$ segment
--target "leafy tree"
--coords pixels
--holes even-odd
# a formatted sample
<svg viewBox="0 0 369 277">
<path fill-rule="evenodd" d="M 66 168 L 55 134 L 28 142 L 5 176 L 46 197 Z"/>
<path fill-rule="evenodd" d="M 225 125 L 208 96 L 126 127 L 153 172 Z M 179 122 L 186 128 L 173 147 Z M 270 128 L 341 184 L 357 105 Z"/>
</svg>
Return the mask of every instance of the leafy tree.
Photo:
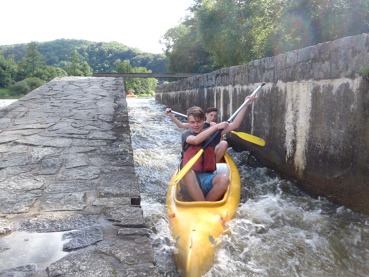
<svg viewBox="0 0 369 277">
<path fill-rule="evenodd" d="M 36 42 L 32 42 L 27 45 L 27 51 L 26 55 L 18 65 L 19 69 L 18 71 L 22 74 L 20 76 L 30 77 L 34 76 L 35 72 L 46 64 L 44 62 L 41 54 L 38 50 L 38 43 Z"/>
<path fill-rule="evenodd" d="M 50 66 L 46 66 L 36 71 L 34 76 L 40 79 L 48 82 L 56 77 L 59 77 L 68 76 L 67 72 L 64 70 L 63 69 Z"/>
<path fill-rule="evenodd" d="M 168 61 L 164 54 L 157 54 L 145 53 L 137 49 L 128 47 L 120 43 L 114 42 L 104 43 L 106 42 L 92 42 L 83 40 L 59 39 L 54 41 L 38 43 L 38 49 L 42 55 L 46 65 L 61 68 L 65 70 L 70 63 L 71 54 L 75 49 L 80 54 L 91 68 L 92 72 L 112 72 L 115 70 L 117 61 L 130 60 L 133 67 L 144 67 L 155 72 L 166 72 Z M 18 44 L 14 45 L 0 46 L 0 52 L 6 58 L 13 56 L 16 63 L 18 63 L 26 56 L 26 44 Z M 24 79 L 27 74 L 19 74 L 18 80 Z M 84 75 L 88 75 L 85 71 Z"/>
<path fill-rule="evenodd" d="M 116 66 L 116 71 L 120 73 L 128 73 L 132 72 L 132 67 L 129 60 L 124 60 L 123 62 L 119 62 Z"/>
<path fill-rule="evenodd" d="M 162 38 L 161 43 L 165 45 L 166 49 L 165 53 L 169 60 L 168 68 L 170 72 L 197 72 L 201 73 L 210 72 L 212 69 L 209 58 L 209 54 L 204 48 L 198 38 L 196 29 L 192 19 L 188 18 L 185 22 L 168 30 Z"/>
<path fill-rule="evenodd" d="M 194 0 L 194 5 L 189 9 L 193 16 L 183 20 L 180 25 L 167 31 L 162 42 L 165 46 L 170 69 L 179 72 L 188 71 L 189 65 L 195 65 L 193 72 L 203 72 L 203 68 L 212 69 L 247 63 L 252 60 L 268 56 L 277 55 L 284 52 L 347 36 L 369 32 L 369 0 L 255 0 L 251 1 L 243 0 Z M 203 65 L 197 63 L 201 57 L 205 57 Z M 197 54 L 195 59 L 193 53 Z"/>
<path fill-rule="evenodd" d="M 81 65 L 80 69 L 84 77 L 85 76 L 92 76 L 92 72 L 93 73 L 91 68 L 85 60 Z"/>
<path fill-rule="evenodd" d="M 334 1 L 330 0 L 321 1 L 317 0 L 296 0 L 287 2 L 280 17 L 281 31 L 282 37 L 289 38 L 290 48 L 288 45 L 284 48 L 281 40 L 279 44 L 280 46 L 279 52 L 300 48 L 336 39 L 347 36 L 356 35 L 362 33 L 369 32 L 369 0 L 339 0 Z"/>
<path fill-rule="evenodd" d="M 140 94 L 153 94 L 153 92 L 158 82 L 155 78 L 124 78 L 124 83 L 125 91 L 132 91 L 133 93 Z M 125 61 L 118 63 L 116 67 L 116 71 L 122 73 L 151 73 L 151 71 L 143 67 L 132 67 L 129 60 L 125 60 Z"/>
<path fill-rule="evenodd" d="M 84 57 L 77 52 L 77 50 L 74 50 L 71 54 L 70 61 L 69 59 L 69 63 L 66 64 L 66 70 L 69 76 L 90 76 L 92 75 L 92 71 L 90 67 L 86 61 L 84 61 Z"/>
<path fill-rule="evenodd" d="M 30 77 L 23 80 L 9 86 L 9 95 L 12 96 L 18 96 L 16 97 L 22 96 L 33 90 L 46 83 L 45 81 L 35 77 Z"/>
<path fill-rule="evenodd" d="M 16 75 L 17 69 L 16 65 L 13 60 L 12 57 L 5 59 L 4 56 L 0 55 L 0 88 L 5 88 L 9 86 L 11 84 L 15 82 Z"/>
<path fill-rule="evenodd" d="M 83 49 L 92 43 L 86 40 L 64 39 L 58 39 L 53 41 L 40 43 L 39 50 L 44 57 L 46 64 L 50 66 L 59 67 L 65 69 L 65 62 L 70 60 L 70 55 L 74 50 L 78 50 Z M 83 54 L 83 50 L 80 54 L 87 58 Z"/>
<path fill-rule="evenodd" d="M 155 88 L 158 82 L 157 79 L 153 78 L 128 78 L 127 83 L 127 88 L 137 94 L 153 94 Z M 151 71 L 143 67 L 134 67 L 131 72 L 134 73 L 151 73 Z"/>
</svg>

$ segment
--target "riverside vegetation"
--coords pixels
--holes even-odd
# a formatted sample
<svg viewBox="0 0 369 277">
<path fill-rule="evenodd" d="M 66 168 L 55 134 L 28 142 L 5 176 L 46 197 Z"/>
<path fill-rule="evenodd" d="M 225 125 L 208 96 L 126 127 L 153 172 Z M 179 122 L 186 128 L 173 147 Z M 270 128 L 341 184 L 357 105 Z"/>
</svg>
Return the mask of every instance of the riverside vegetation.
<svg viewBox="0 0 369 277">
<path fill-rule="evenodd" d="M 240 0 L 194 0 L 188 10 L 188 14 L 178 25 L 171 28 L 164 34 L 160 41 L 163 46 L 164 54 L 155 54 L 145 53 L 116 42 L 109 43 L 62 39 L 49 42 L 0 46 L 0 89 L 7 89 L 0 91 L 0 97 L 9 96 L 20 96 L 57 76 L 90 76 L 92 72 L 114 72 L 129 73 L 168 72 L 207 73 L 221 68 L 246 64 L 251 61 L 281 54 L 290 51 L 345 37 L 369 32 L 369 0 L 303 0 L 256 0 L 252 1 Z M 153 92 L 157 79 L 125 79 L 125 88 L 137 94 Z"/>
<path fill-rule="evenodd" d="M 165 72 L 167 62 L 164 54 L 157 54 L 143 53 L 137 49 L 129 48 L 122 44 L 114 42 L 108 43 L 99 43 L 82 40 L 73 40 L 62 39 L 53 41 L 41 43 L 35 42 L 31 42 L 27 44 L 21 44 L 4 46 L 0 46 L 0 98 L 17 98 L 22 96 L 56 77 L 71 76 L 91 76 L 93 72 L 113 72 L 138 73 Z M 125 87 L 127 91 L 130 90 L 137 94 L 153 94 L 154 89 L 157 84 L 157 80 L 153 78 L 142 79 L 138 78 L 130 78 L 125 80 Z"/>
</svg>

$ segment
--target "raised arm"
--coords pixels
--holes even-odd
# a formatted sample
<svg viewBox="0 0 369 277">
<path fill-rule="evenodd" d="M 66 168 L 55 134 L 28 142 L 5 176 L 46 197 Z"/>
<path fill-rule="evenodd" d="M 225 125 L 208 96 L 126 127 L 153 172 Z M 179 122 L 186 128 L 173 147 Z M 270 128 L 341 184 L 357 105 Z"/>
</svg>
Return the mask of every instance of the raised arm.
<svg viewBox="0 0 369 277">
<path fill-rule="evenodd" d="M 191 126 L 187 123 L 184 123 L 177 119 L 172 112 L 170 108 L 167 108 L 165 112 L 166 112 L 166 113 L 173 121 L 177 126 L 177 127 L 185 129 L 189 129 L 190 127 Z"/>
<path fill-rule="evenodd" d="M 233 121 L 229 124 L 228 128 L 223 130 L 222 133 L 222 135 L 230 132 L 238 128 L 241 124 L 244 119 L 248 106 L 254 101 L 256 97 L 255 96 L 251 98 L 249 97 L 251 96 L 248 96 L 245 98 L 245 102 L 247 99 L 251 99 L 249 101 L 246 106 L 242 108 L 242 109 L 237 115 Z"/>
<path fill-rule="evenodd" d="M 201 143 L 216 132 L 216 131 L 224 129 L 228 129 L 229 125 L 229 123 L 227 122 L 222 122 L 211 126 L 195 136 L 193 135 L 188 136 L 186 140 L 186 142 L 193 145 L 197 145 Z"/>
</svg>

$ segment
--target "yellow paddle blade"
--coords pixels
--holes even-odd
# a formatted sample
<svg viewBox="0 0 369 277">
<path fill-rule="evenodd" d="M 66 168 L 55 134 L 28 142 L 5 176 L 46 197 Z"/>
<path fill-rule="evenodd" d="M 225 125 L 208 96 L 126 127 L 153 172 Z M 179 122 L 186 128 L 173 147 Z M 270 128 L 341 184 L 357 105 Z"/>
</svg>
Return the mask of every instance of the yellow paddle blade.
<svg viewBox="0 0 369 277">
<path fill-rule="evenodd" d="M 237 132 L 233 131 L 230 133 L 232 133 L 245 140 L 261 146 L 265 146 L 265 141 L 261 138 L 257 137 L 247 133 L 241 132 Z"/>
<path fill-rule="evenodd" d="M 188 172 L 190 170 L 200 157 L 204 151 L 204 149 L 201 149 L 195 156 L 191 158 L 181 170 L 177 173 L 174 183 L 177 184 Z"/>
</svg>

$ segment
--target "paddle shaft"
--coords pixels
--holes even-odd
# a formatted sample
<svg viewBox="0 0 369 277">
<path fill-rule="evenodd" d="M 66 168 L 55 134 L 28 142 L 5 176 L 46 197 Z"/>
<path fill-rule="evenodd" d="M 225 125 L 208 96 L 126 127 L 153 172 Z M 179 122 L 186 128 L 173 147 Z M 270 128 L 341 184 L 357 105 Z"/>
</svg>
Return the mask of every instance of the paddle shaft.
<svg viewBox="0 0 369 277">
<path fill-rule="evenodd" d="M 262 146 L 266 145 L 264 140 L 260 138 L 247 133 L 242 132 L 238 132 L 232 131 L 232 133 L 236 135 L 242 139 L 248 141 L 252 142 L 252 143 Z M 182 117 L 187 118 L 187 115 L 177 112 L 171 110 L 171 113 Z"/>
<path fill-rule="evenodd" d="M 239 112 L 247 105 L 250 100 L 251 99 L 247 99 L 232 115 L 227 121 L 228 123 L 232 122 Z M 265 85 L 265 83 L 262 83 L 262 84 L 258 86 L 250 96 L 250 98 L 254 97 L 257 93 L 261 87 Z M 172 111 L 170 111 L 174 114 L 187 118 L 187 115 L 178 112 Z"/>
<path fill-rule="evenodd" d="M 231 116 L 227 121 L 229 123 L 233 121 L 238 114 L 249 102 L 257 93 L 261 88 L 261 87 L 265 85 L 265 83 L 262 83 L 262 84 L 258 86 L 250 96 L 250 98 L 245 101 Z M 212 142 L 223 130 L 224 129 L 219 129 L 221 130 L 218 130 L 212 135 L 210 140 L 206 143 L 202 149 L 205 150 Z"/>
<path fill-rule="evenodd" d="M 176 112 L 172 110 L 171 109 L 171 113 L 173 113 L 173 114 L 181 116 L 187 118 L 187 115 L 177 112 Z"/>
</svg>

